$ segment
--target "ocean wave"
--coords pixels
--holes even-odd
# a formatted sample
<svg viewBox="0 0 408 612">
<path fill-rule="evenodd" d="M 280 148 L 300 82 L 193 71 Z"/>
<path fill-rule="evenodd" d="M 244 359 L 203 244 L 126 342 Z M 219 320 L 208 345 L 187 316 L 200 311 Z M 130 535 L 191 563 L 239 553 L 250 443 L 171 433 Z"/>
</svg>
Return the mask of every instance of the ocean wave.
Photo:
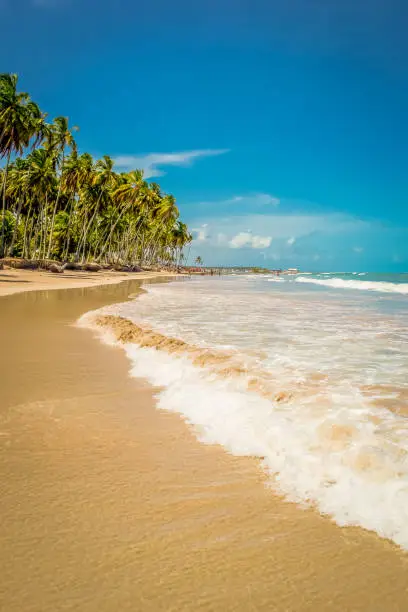
<svg viewBox="0 0 408 612">
<path fill-rule="evenodd" d="M 402 283 L 380 282 L 370 281 L 349 280 L 338 278 L 323 279 L 311 278 L 297 277 L 295 282 L 315 284 L 340 289 L 348 289 L 372 291 L 387 293 L 391 293 L 408 294 L 408 283 Z"/>
<path fill-rule="evenodd" d="M 291 501 L 314 506 L 323 514 L 331 516 L 340 526 L 355 525 L 374 531 L 382 537 L 389 538 L 408 551 L 408 420 L 383 409 L 373 409 L 355 389 L 355 403 L 350 404 L 350 389 L 334 389 L 338 401 L 319 405 L 317 392 L 310 387 L 306 393 L 265 395 L 261 385 L 248 386 L 248 381 L 255 377 L 247 366 L 241 368 L 238 355 L 192 346 L 183 340 L 167 336 L 153 329 L 111 314 L 109 308 L 82 317 L 81 324 L 96 329 L 104 341 L 122 346 L 131 362 L 131 376 L 145 378 L 157 388 L 158 408 L 181 414 L 194 428 L 199 439 L 205 443 L 222 445 L 234 455 L 258 457 L 269 474 L 271 487 Z"/>
</svg>

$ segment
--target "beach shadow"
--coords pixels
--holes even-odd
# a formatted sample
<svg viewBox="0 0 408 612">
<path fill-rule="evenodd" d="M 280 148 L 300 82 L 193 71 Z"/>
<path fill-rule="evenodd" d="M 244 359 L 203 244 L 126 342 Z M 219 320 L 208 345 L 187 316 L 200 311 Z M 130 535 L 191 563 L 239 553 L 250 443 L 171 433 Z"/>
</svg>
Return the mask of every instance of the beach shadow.
<svg viewBox="0 0 408 612">
<path fill-rule="evenodd" d="M 97 273 L 86 274 L 88 275 L 80 274 L 66 274 L 64 277 L 64 273 L 60 274 L 56 274 L 50 273 L 52 276 L 66 278 L 64 279 L 71 278 L 87 279 L 94 278 L 98 278 L 96 274 Z"/>
<path fill-rule="evenodd" d="M 0 278 L 0 283 L 8 283 L 6 282 L 13 283 L 29 283 L 32 281 L 20 279 L 12 279 L 8 277 L 9 278 Z M 1 274 L 0 276 L 2 276 Z"/>
</svg>

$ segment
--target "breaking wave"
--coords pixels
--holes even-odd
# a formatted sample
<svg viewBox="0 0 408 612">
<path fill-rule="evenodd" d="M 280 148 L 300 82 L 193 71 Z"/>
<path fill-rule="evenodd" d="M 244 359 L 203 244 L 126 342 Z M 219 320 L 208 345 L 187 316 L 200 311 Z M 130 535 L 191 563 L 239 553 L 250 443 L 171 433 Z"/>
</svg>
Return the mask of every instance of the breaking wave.
<svg viewBox="0 0 408 612">
<path fill-rule="evenodd" d="M 386 293 L 391 293 L 408 294 L 408 283 L 379 282 L 362 280 L 349 280 L 338 278 L 332 278 L 322 279 L 300 276 L 296 278 L 296 282 L 301 283 L 307 283 L 330 287 L 338 289 L 350 289 L 357 290 L 374 291 Z"/>
<path fill-rule="evenodd" d="M 79 324 L 96 329 L 105 342 L 121 345 L 131 362 L 131 376 L 145 378 L 157 388 L 158 408 L 181 414 L 194 428 L 199 439 L 205 443 L 222 445 L 233 454 L 258 457 L 263 467 L 270 476 L 270 485 L 276 492 L 297 503 L 316 507 L 320 512 L 333 518 L 339 526 L 354 525 L 371 530 L 408 550 L 408 421 L 402 414 L 373 404 L 370 399 L 395 398 L 398 388 L 364 385 L 351 389 L 347 382 L 329 387 L 327 376 L 316 370 L 298 379 L 295 385 L 285 387 L 285 378 L 262 366 L 260 353 L 243 352 L 235 347 L 223 348 L 207 346 L 164 334 L 161 330 L 118 314 L 121 310 L 128 311 L 144 300 L 149 301 L 149 292 L 136 301 L 90 313 L 82 317 Z"/>
</svg>

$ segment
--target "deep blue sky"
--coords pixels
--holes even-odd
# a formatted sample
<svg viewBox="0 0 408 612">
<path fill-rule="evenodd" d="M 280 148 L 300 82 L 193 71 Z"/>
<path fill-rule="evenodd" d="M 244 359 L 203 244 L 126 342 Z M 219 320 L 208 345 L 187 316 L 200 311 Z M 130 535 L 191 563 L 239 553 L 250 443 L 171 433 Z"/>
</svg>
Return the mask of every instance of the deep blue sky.
<svg viewBox="0 0 408 612">
<path fill-rule="evenodd" d="M 184 218 L 196 232 L 192 255 L 201 254 L 206 263 L 247 263 L 331 270 L 408 270 L 408 4 L 403 0 L 211 0 L 204 2 L 181 0 L 116 0 L 0 0 L 2 23 L 2 71 L 18 72 L 21 84 L 51 117 L 62 114 L 81 127 L 78 136 L 79 147 L 96 155 L 111 154 L 122 167 L 144 166 L 149 176 L 158 175 L 164 189 L 175 194 Z"/>
</svg>

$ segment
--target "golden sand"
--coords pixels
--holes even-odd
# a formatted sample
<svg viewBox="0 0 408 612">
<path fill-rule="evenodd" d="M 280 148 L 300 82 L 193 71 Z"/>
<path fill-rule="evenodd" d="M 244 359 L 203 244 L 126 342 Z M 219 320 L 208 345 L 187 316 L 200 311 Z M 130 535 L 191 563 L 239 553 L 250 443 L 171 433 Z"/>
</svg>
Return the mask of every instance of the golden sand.
<svg viewBox="0 0 408 612">
<path fill-rule="evenodd" d="M 55 274 L 48 271 L 20 269 L 0 269 L 0 296 L 36 290 L 50 290 L 74 288 L 82 288 L 103 285 L 114 284 L 131 279 L 142 280 L 155 278 L 168 277 L 173 275 L 172 273 L 156 272 L 128 273 L 124 273 L 102 270 L 96 273 L 94 272 L 76 271 L 65 270 L 63 274 Z"/>
<path fill-rule="evenodd" d="M 221 447 L 201 445 L 179 416 L 155 410 L 151 388 L 127 375 L 129 365 L 122 349 L 102 345 L 89 331 L 70 325 L 84 312 L 124 299 L 138 289 L 135 281 L 116 285 L 59 291 L 32 292 L 0 298 L 0 485 L 0 609 L 9 612 L 226 611 L 402 611 L 408 609 L 408 557 L 391 543 L 359 528 L 342 529 L 311 510 L 303 510 L 279 499 L 267 488 L 257 460 L 229 456 Z"/>
</svg>

